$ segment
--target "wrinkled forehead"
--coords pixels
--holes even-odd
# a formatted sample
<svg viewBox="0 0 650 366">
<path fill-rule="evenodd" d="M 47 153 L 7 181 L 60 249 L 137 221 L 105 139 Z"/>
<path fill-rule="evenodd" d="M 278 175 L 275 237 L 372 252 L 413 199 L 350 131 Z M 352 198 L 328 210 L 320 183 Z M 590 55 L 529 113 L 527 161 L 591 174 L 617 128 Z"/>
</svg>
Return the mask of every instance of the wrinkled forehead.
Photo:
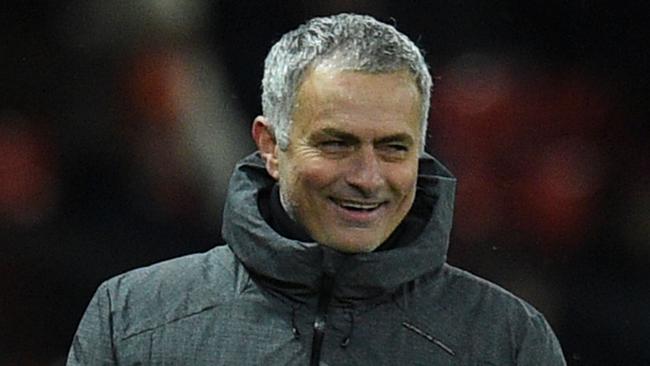
<svg viewBox="0 0 650 366">
<path fill-rule="evenodd" d="M 378 109 L 412 106 L 415 110 L 419 120 L 422 95 L 415 77 L 406 67 L 392 71 L 378 72 L 370 72 L 353 68 L 342 67 L 336 60 L 325 60 L 308 67 L 297 89 L 292 110 L 292 115 L 300 109 L 306 107 L 317 108 L 322 110 L 327 107 L 328 102 L 335 103 L 337 107 L 366 103 L 370 104 L 374 103 Z M 374 80 L 375 82 L 365 87 L 358 87 L 364 85 L 363 80 Z M 389 88 L 386 90 L 376 90 L 380 87 Z M 381 84 L 377 84 L 378 80 L 382 80 Z M 400 103 L 395 104 L 397 98 Z"/>
<path fill-rule="evenodd" d="M 414 140 L 420 140 L 421 135 L 420 112 L 420 97 L 416 84 L 410 74 L 405 70 L 389 73 L 372 74 L 363 72 L 341 70 L 337 68 L 332 69 L 325 64 L 311 70 L 300 88 L 292 117 L 293 121 L 292 131 L 313 131 L 324 128 L 334 128 L 365 136 L 407 134 Z"/>
</svg>

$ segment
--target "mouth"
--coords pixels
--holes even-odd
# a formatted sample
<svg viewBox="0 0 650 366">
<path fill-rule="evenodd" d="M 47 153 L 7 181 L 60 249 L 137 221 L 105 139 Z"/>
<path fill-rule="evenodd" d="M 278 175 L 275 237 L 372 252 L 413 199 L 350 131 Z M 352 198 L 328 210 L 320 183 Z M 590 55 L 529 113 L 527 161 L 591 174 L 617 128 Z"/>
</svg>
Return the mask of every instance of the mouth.
<svg viewBox="0 0 650 366">
<path fill-rule="evenodd" d="M 368 202 L 352 200 L 342 200 L 331 198 L 332 201 L 338 206 L 343 209 L 358 212 L 371 212 L 377 209 L 382 206 L 386 202 Z"/>
</svg>

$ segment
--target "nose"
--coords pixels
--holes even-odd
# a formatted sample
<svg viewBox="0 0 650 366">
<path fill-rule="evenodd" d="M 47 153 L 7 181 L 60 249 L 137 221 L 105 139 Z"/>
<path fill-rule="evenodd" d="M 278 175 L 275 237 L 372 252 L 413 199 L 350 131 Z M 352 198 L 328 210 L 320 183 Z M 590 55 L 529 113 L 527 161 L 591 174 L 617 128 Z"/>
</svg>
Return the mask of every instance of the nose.
<svg viewBox="0 0 650 366">
<path fill-rule="evenodd" d="M 351 164 L 349 165 L 346 177 L 346 182 L 366 197 L 370 197 L 374 195 L 384 183 L 381 162 L 372 147 L 363 147 L 357 151 L 351 159 Z"/>
</svg>

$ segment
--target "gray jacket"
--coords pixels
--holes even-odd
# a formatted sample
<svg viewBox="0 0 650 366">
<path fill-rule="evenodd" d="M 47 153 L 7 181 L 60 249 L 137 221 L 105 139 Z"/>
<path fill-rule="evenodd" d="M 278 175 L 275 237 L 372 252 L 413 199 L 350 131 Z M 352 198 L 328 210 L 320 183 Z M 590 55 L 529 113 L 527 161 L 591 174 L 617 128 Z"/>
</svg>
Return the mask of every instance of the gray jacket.
<svg viewBox="0 0 650 366">
<path fill-rule="evenodd" d="M 203 253 L 175 259 L 122 274 L 103 283 L 91 301 L 75 335 L 67 365 L 307 365 L 311 364 L 332 365 L 565 365 L 558 341 L 542 315 L 524 301 L 495 285 L 445 263 L 451 221 L 455 180 L 443 166 L 428 156 L 420 160 L 416 214 L 423 224 L 413 239 L 388 250 L 362 254 L 346 255 L 318 245 L 284 238 L 270 228 L 258 210 L 257 193 L 274 182 L 265 171 L 263 161 L 255 154 L 240 161 L 232 178 L 224 214 L 223 235 L 228 244 Z"/>
</svg>

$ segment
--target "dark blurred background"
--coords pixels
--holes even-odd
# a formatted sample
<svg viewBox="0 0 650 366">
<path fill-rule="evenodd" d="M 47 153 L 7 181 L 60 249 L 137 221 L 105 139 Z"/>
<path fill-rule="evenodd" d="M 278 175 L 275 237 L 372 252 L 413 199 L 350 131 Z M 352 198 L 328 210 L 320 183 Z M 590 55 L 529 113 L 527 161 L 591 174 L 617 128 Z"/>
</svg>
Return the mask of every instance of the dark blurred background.
<svg viewBox="0 0 650 366">
<path fill-rule="evenodd" d="M 271 1 L 144 0 L 135 2 L 118 0 L 64 1 L 8 0 L 1 5 L 0 64 L 0 365 L 61 365 L 85 306 L 100 282 L 122 271 L 219 245 L 222 202 L 233 163 L 254 149 L 249 137 L 249 124 L 261 111 L 259 96 L 264 55 L 280 35 L 313 16 L 348 11 L 371 14 L 396 26 L 423 48 L 436 80 L 427 149 L 442 160 L 459 178 L 455 223 L 449 261 L 496 282 L 531 302 L 547 316 L 561 341 L 569 365 L 650 365 L 650 165 L 648 92 L 650 79 L 649 15 L 642 2 L 602 1 Z"/>
</svg>

